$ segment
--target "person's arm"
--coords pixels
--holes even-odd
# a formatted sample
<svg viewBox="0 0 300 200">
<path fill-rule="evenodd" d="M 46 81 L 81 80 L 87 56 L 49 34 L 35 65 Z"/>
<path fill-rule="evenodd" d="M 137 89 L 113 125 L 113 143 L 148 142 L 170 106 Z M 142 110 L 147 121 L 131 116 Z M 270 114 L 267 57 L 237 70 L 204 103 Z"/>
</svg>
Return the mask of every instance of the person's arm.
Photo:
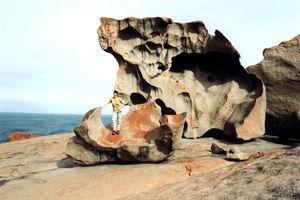
<svg viewBox="0 0 300 200">
<path fill-rule="evenodd" d="M 121 102 L 124 106 L 125 104 L 126 103 L 124 99 L 120 98 L 121 100 Z"/>
<path fill-rule="evenodd" d="M 110 98 L 99 107 L 103 107 L 102 108 L 111 103 L 111 98 Z"/>
</svg>

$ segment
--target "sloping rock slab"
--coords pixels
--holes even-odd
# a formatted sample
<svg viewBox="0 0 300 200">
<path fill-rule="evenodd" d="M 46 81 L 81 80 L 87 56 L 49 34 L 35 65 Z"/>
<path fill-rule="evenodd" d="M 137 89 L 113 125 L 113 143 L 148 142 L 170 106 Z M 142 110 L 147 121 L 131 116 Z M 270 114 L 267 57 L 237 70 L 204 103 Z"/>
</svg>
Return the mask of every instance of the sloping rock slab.
<svg viewBox="0 0 300 200">
<path fill-rule="evenodd" d="M 210 195 L 211 199 L 221 199 L 225 197 L 236 199 L 241 196 L 241 192 L 252 193 L 261 187 L 257 180 L 269 187 L 268 193 L 274 194 L 273 199 L 276 198 L 277 188 L 297 188 L 299 180 L 295 174 L 299 174 L 299 155 L 288 160 L 273 159 L 279 163 L 274 163 L 275 170 L 264 164 L 250 175 L 250 179 L 239 176 L 226 184 L 227 177 L 231 174 L 265 160 L 266 164 L 272 158 L 287 151 L 286 145 L 272 143 L 265 139 L 256 139 L 250 142 L 233 145 L 239 147 L 244 153 L 264 152 L 264 156 L 244 162 L 232 162 L 224 159 L 224 156 L 211 154 L 210 149 L 212 143 L 228 144 L 228 141 L 218 141 L 207 137 L 196 140 L 182 139 L 181 147 L 174 151 L 167 161 L 159 163 L 135 164 L 110 164 L 82 167 L 72 163 L 65 153 L 67 141 L 75 133 L 46 136 L 0 144 L 0 199 L 11 200 L 54 199 L 107 200 L 118 199 L 128 197 L 127 199 L 206 199 L 204 194 Z M 137 194 L 148 193 L 148 198 Z M 220 180 L 225 181 L 225 184 L 218 185 Z M 217 191 L 224 190 L 222 193 L 216 192 L 215 186 L 218 186 Z M 282 170 L 287 172 L 278 177 Z M 237 191 L 235 196 L 229 191 Z M 249 190 L 249 183 L 253 188 Z M 289 181 L 283 181 L 282 177 Z M 235 186 L 240 187 L 238 191 Z M 257 197 L 248 199 L 259 199 Z"/>
<path fill-rule="evenodd" d="M 66 154 L 75 162 L 86 165 L 90 165 L 99 163 L 112 162 L 118 163 L 123 162 L 160 162 L 167 158 L 172 151 L 178 146 L 182 137 L 183 127 L 185 120 L 186 114 L 184 113 L 177 115 L 168 115 L 162 116 L 160 107 L 155 102 L 132 106 L 129 112 L 122 121 L 120 130 L 120 134 L 112 134 L 112 131 L 104 127 L 100 119 L 101 112 L 101 108 L 94 109 L 90 111 L 85 115 L 81 125 L 75 128 L 76 137 L 74 137 L 68 142 Z"/>
</svg>

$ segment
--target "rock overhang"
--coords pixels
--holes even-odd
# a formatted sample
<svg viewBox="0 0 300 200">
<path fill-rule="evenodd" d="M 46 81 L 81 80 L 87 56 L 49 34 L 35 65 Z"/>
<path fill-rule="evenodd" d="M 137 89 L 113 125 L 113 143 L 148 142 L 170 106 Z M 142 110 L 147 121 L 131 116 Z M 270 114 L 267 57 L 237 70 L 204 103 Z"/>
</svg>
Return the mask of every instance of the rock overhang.
<svg viewBox="0 0 300 200">
<path fill-rule="evenodd" d="M 248 140 L 264 134 L 265 107 L 266 101 L 264 85 L 260 79 L 253 75 L 248 74 L 239 61 L 239 53 L 230 42 L 220 31 L 216 30 L 214 36 L 209 34 L 203 22 L 199 21 L 184 23 L 173 22 L 171 18 L 128 18 L 121 20 L 104 17 L 100 19 L 101 24 L 98 30 L 100 46 L 115 57 L 119 64 L 115 89 L 119 91 L 124 99 L 132 105 L 154 101 L 162 107 L 163 114 L 187 112 L 187 128 L 183 136 L 190 138 L 200 137 L 209 130 L 214 128 L 223 130 L 228 134 L 240 139 Z"/>
</svg>

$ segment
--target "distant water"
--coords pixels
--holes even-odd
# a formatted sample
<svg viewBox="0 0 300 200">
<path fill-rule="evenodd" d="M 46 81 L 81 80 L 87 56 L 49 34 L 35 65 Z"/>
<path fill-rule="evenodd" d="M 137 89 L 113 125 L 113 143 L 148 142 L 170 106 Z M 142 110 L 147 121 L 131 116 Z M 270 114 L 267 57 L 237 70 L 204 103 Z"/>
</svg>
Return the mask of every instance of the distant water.
<svg viewBox="0 0 300 200">
<path fill-rule="evenodd" d="M 31 133 L 43 135 L 47 135 L 71 132 L 73 131 L 74 127 L 80 124 L 83 117 L 83 115 L 63 114 L 45 114 L 23 113 L 0 113 L 0 143 L 6 142 L 7 137 L 12 133 L 18 131 Z M 102 115 L 102 121 L 106 126 L 111 120 L 111 116 L 107 115 Z"/>
</svg>

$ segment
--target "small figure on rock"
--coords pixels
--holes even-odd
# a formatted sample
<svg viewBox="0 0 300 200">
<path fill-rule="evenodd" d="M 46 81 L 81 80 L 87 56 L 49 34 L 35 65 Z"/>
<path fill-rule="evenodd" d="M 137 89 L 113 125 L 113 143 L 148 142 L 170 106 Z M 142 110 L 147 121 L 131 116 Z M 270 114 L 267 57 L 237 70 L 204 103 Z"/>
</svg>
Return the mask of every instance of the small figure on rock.
<svg viewBox="0 0 300 200">
<path fill-rule="evenodd" d="M 120 96 L 119 98 L 119 93 L 115 90 L 113 93 L 113 97 L 112 97 L 106 102 L 101 106 L 102 108 L 109 104 L 112 104 L 113 111 L 112 116 L 113 134 L 119 134 L 121 122 L 122 114 L 121 114 L 123 106 L 124 106 L 125 102 Z"/>
</svg>

